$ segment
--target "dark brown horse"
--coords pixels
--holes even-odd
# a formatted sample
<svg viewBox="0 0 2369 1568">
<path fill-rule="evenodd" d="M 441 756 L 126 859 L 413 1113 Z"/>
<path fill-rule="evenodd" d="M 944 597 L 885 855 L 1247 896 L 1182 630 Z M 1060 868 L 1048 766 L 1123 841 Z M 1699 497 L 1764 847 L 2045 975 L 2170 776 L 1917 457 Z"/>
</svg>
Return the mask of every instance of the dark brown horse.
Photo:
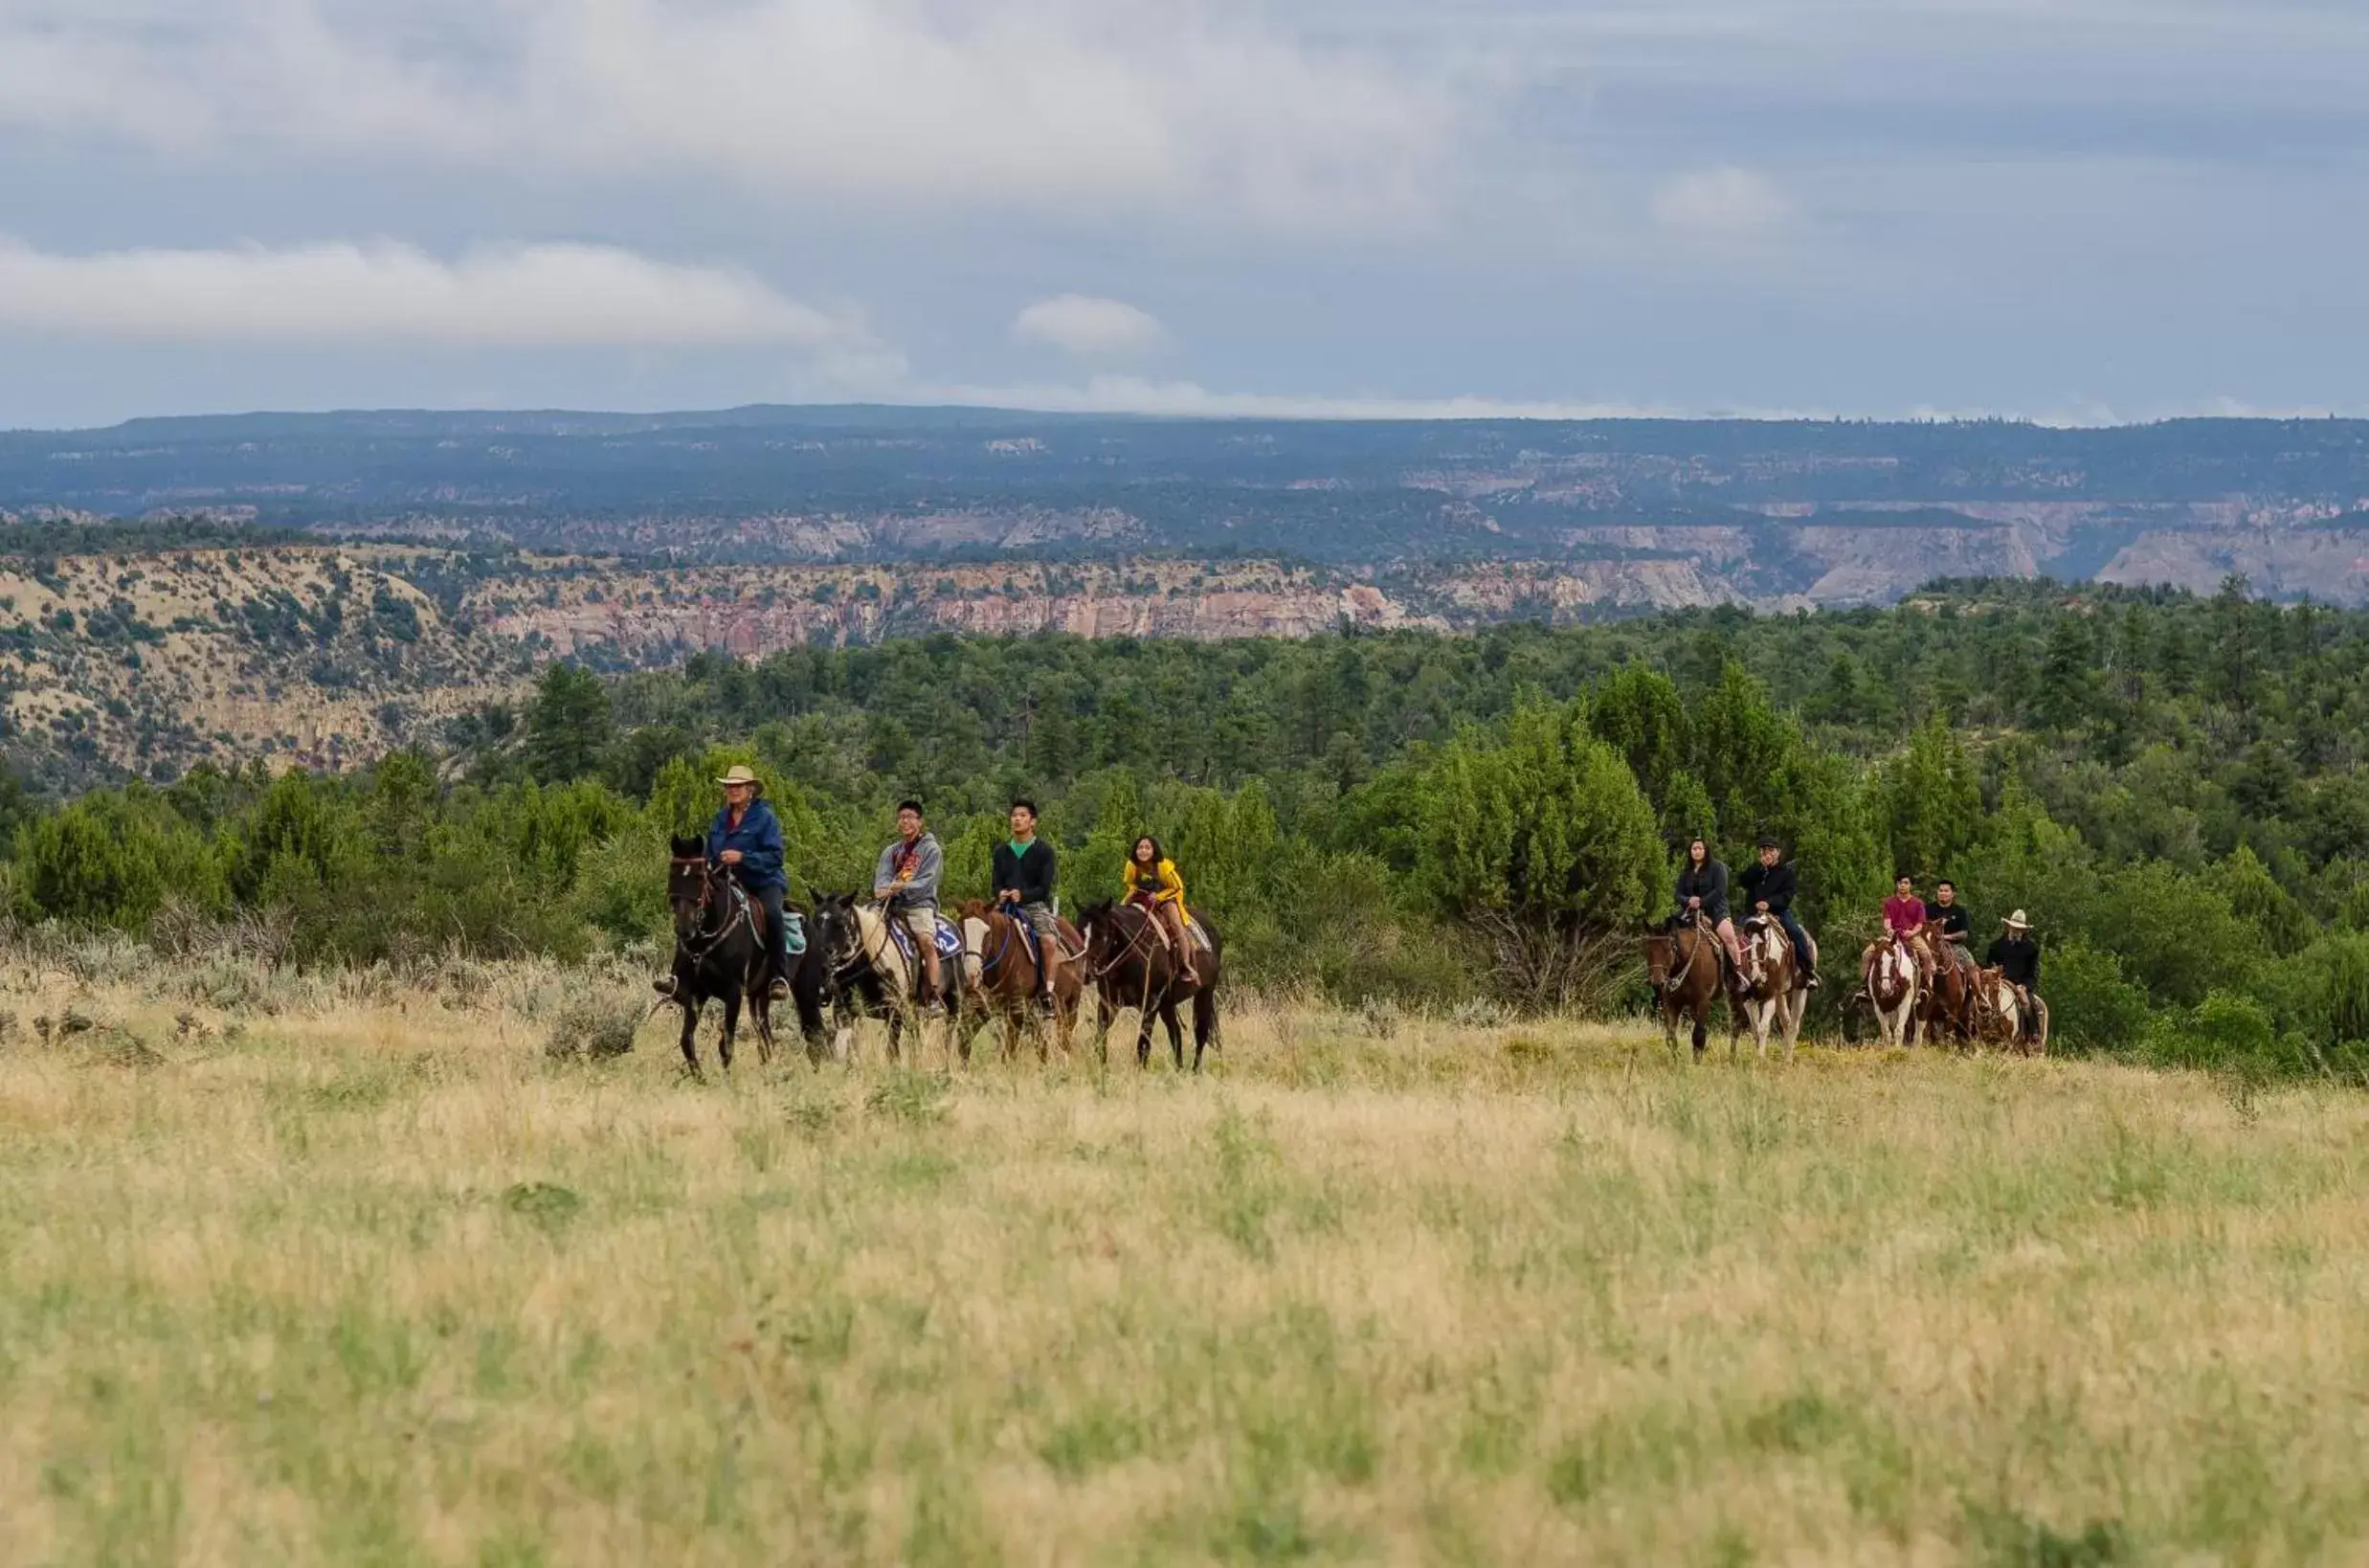
<svg viewBox="0 0 2369 1568">
<path fill-rule="evenodd" d="M 1973 1013 L 1978 972 L 1972 956 L 1961 944 L 1950 942 L 1937 922 L 1926 926 L 1923 936 L 1934 961 L 1926 976 L 1917 1007 L 1923 1034 L 1929 1040 L 1950 1039 L 1968 1043 L 1974 1039 L 1975 1023 Z"/>
<path fill-rule="evenodd" d="M 1098 1054 L 1107 1061 L 1107 1033 L 1118 1013 L 1131 1007 L 1139 1011 L 1138 1063 L 1148 1067 L 1153 1017 L 1165 1026 L 1177 1068 L 1185 1065 L 1178 1005 L 1190 1000 L 1193 1008 L 1194 1071 L 1199 1071 L 1206 1049 L 1221 1044 L 1218 997 L 1222 969 L 1222 941 L 1217 930 L 1196 911 L 1187 910 L 1190 922 L 1208 937 L 1208 948 L 1197 958 L 1198 984 L 1186 978 L 1149 912 L 1140 907 L 1105 901 L 1082 909 L 1078 928 L 1084 941 L 1086 969 L 1098 991 Z"/>
<path fill-rule="evenodd" d="M 1015 1053 L 1022 1028 L 1033 1027 L 1038 1039 L 1040 1062 L 1048 1058 L 1050 1042 L 1058 1042 L 1066 1056 L 1083 998 L 1084 982 L 1077 962 L 1062 963 L 1053 978 L 1054 1011 L 1050 1019 L 1036 1017 L 1036 1003 L 1042 984 L 1036 953 L 1018 919 L 979 900 L 961 907 L 957 916 L 964 946 L 962 968 L 965 986 L 975 1003 L 987 1009 L 1002 1025 L 1003 1054 L 1008 1059 Z M 1069 952 L 1083 950 L 1082 935 L 1065 921 L 1060 922 L 1061 939 Z"/>
<path fill-rule="evenodd" d="M 680 1044 L 690 1074 L 702 1074 L 694 1033 L 706 1001 L 719 998 L 725 1006 L 719 1047 L 723 1067 L 731 1069 L 733 1043 L 744 999 L 750 1008 L 762 1063 L 771 1060 L 772 1036 L 770 1014 L 770 981 L 763 906 L 743 891 L 726 868 L 709 863 L 704 840 L 679 837 L 672 840 L 668 895 L 676 939 L 672 974 L 659 987 L 666 999 L 681 1005 L 684 1015 Z"/>
<path fill-rule="evenodd" d="M 1649 932 L 1644 943 L 1647 976 L 1653 987 L 1669 1047 L 1676 1047 L 1678 1019 L 1683 1015 L 1691 1020 L 1690 1040 L 1694 1057 L 1700 1059 L 1707 1046 L 1707 1023 L 1712 1005 L 1725 992 L 1718 932 L 1698 916 L 1692 924 L 1679 923 Z M 1739 1006 L 1731 997 L 1729 1014 L 1732 1057 L 1738 1053 Z"/>
</svg>

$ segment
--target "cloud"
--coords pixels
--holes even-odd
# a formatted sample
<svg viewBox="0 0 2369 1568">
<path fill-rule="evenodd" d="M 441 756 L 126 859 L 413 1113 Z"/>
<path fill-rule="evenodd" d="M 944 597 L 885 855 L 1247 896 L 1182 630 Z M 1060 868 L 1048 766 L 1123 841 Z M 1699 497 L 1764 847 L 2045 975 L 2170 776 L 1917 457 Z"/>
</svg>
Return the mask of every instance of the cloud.
<svg viewBox="0 0 2369 1568">
<path fill-rule="evenodd" d="M 900 403 L 983 407 L 1048 413 L 1103 413 L 1186 417 L 1344 420 L 1535 419 L 1550 420 L 1669 416 L 1672 411 L 1614 403 L 1544 400 L 1528 401 L 1471 396 L 1414 398 L 1380 395 L 1329 395 L 1213 391 L 1196 383 L 1113 375 L 1094 377 L 1083 385 L 1045 383 L 994 386 L 917 384 L 892 399 Z"/>
<path fill-rule="evenodd" d="M 1142 309 L 1120 301 L 1071 294 L 1066 294 L 1033 303 L 1021 311 L 1012 325 L 1012 336 L 1019 342 L 1052 347 L 1079 359 L 1122 359 L 1142 355 L 1165 346 L 1169 334 L 1157 319 Z"/>
<path fill-rule="evenodd" d="M 386 342 L 503 346 L 719 347 L 770 343 L 860 356 L 871 346 L 860 321 L 800 305 L 741 270 L 663 263 L 627 251 L 584 245 L 545 245 L 481 251 L 449 262 L 405 245 L 328 243 L 291 249 L 132 250 L 83 256 L 53 256 L 0 236 L 0 329 L 128 341 Z"/>
<path fill-rule="evenodd" d="M 1743 238 L 1763 235 L 1783 227 L 1793 217 L 1793 206 L 1776 186 L 1754 172 L 1729 166 L 1686 174 L 1665 184 L 1652 197 L 1651 211 L 1656 223 L 1682 235 L 1704 238 Z"/>
<path fill-rule="evenodd" d="M 458 161 L 508 170 L 523 163 L 577 173 L 716 176 L 786 198 L 825 193 L 861 202 L 927 201 L 1094 214 L 1115 208 L 1229 212 L 1285 226 L 1405 217 L 1427 208 L 1474 95 L 1436 67 L 1333 41 L 1316 45 L 1277 30 L 1249 0 L 416 0 L 384 9 L 327 0 L 9 0 L 0 6 L 0 123 L 76 139 L 97 134 L 177 156 L 275 149 L 298 160 Z"/>
</svg>

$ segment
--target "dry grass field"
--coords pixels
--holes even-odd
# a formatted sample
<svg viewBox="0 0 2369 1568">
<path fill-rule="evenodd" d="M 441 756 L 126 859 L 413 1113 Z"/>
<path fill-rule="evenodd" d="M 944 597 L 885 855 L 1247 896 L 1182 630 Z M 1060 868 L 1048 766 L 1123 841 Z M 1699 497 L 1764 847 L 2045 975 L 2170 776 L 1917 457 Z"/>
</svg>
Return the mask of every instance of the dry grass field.
<svg viewBox="0 0 2369 1568">
<path fill-rule="evenodd" d="M 446 965 L 410 977 L 279 978 L 228 958 L 145 966 L 123 987 L 104 951 L 1 974 L 0 1562 L 506 1564 L 1385 1562 L 2291 1562 L 2369 1556 L 2369 1101 L 2333 1089 L 2268 1090 L 2102 1065 L 1806 1050 L 1795 1064 L 1678 1066 L 1642 1033 L 1245 1008 L 1204 1079 L 1091 1063 L 743 1067 L 731 1081 L 683 1082 L 662 1021 L 618 1060 L 555 1060 L 545 1047 L 588 997 L 632 1006 L 636 974 Z"/>
</svg>

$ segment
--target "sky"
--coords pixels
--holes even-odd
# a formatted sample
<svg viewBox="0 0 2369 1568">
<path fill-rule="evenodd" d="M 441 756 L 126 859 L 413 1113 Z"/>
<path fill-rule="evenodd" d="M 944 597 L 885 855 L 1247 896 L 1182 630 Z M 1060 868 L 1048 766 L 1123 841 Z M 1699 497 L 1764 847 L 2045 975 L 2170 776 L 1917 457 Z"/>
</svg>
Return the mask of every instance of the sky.
<svg viewBox="0 0 2369 1568">
<path fill-rule="evenodd" d="M 2094 424 L 2190 414 L 2369 412 L 2369 3 L 2315 0 L 0 0 L 0 427 L 68 428 L 161 414 L 370 407 L 685 409 L 764 402 L 927 401 L 1215 415 L 1995 414 Z"/>
</svg>

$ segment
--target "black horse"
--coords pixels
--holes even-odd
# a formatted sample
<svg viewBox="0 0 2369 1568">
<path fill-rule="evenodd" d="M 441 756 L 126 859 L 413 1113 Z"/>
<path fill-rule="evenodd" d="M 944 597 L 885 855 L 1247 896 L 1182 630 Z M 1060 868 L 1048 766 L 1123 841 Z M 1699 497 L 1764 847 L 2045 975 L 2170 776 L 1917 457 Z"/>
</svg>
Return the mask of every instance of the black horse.
<svg viewBox="0 0 2369 1568">
<path fill-rule="evenodd" d="M 1084 907 L 1076 923 L 1085 946 L 1086 974 L 1098 989 L 1098 1051 L 1106 1060 L 1108 1027 L 1119 1012 L 1129 1007 L 1139 1009 L 1138 1063 L 1148 1066 L 1153 1018 L 1164 1023 L 1177 1068 L 1184 1064 L 1178 1005 L 1193 1002 L 1194 1069 L 1199 1071 L 1205 1050 L 1221 1042 L 1217 995 L 1222 969 L 1222 941 L 1215 927 L 1195 911 L 1190 918 L 1209 939 L 1209 950 L 1198 958 L 1199 984 L 1187 979 L 1149 912 L 1138 907 L 1106 901 Z"/>
<path fill-rule="evenodd" d="M 725 1010 L 719 1049 L 724 1067 L 731 1068 L 735 1034 L 744 1001 L 749 1007 L 756 1029 L 761 1062 L 770 1062 L 773 1041 L 763 906 L 741 890 L 727 869 L 709 863 L 702 839 L 678 837 L 672 840 L 668 895 L 676 937 L 672 973 L 659 990 L 684 1011 L 681 1047 L 691 1073 L 700 1071 L 694 1033 L 706 1001 L 720 998 Z M 789 983 L 810 1059 L 819 1059 L 827 1042 L 822 1007 L 823 970 L 811 944 L 806 954 L 793 956 Z"/>
<path fill-rule="evenodd" d="M 888 1025 L 888 1055 L 898 1058 L 904 1029 L 916 1005 L 920 985 L 889 930 L 888 918 L 852 894 L 817 895 L 810 956 L 816 956 L 827 975 L 827 991 L 838 1020 L 860 1018 L 884 1019 Z M 968 1037 L 963 1030 L 964 976 L 960 960 L 943 960 L 941 964 L 941 1002 L 967 1055 Z"/>
</svg>

